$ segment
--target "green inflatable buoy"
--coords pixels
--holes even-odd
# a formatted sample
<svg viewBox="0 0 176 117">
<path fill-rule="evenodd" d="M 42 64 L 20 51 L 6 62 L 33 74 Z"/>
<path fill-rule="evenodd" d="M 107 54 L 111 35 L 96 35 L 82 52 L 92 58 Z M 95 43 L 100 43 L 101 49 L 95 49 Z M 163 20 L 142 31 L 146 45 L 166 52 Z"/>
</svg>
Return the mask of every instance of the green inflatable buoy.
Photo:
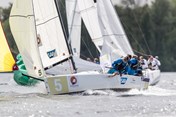
<svg viewBox="0 0 176 117">
<path fill-rule="evenodd" d="M 31 78 L 27 76 L 24 76 L 23 73 L 26 74 L 27 74 L 27 71 L 21 56 L 19 53 L 16 58 L 17 58 L 17 61 L 15 66 L 14 67 L 14 71 L 13 69 L 14 75 L 14 79 L 17 84 L 25 86 L 32 86 L 36 85 L 39 81 Z"/>
</svg>

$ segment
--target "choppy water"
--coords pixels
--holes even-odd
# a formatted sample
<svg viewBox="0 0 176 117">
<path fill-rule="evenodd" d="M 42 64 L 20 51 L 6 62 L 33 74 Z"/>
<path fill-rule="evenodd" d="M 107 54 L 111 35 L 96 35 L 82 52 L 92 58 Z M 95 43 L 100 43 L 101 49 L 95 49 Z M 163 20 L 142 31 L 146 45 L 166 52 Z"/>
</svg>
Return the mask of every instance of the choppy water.
<svg viewBox="0 0 176 117">
<path fill-rule="evenodd" d="M 69 116 L 78 117 L 123 117 L 121 116 L 144 117 L 170 116 L 172 117 L 176 116 L 176 73 L 161 73 L 161 80 L 158 85 L 150 87 L 145 91 L 133 90 L 126 92 L 117 92 L 109 90 L 103 91 L 96 90 L 94 91 L 90 90 L 82 93 L 69 95 L 47 95 L 43 83 L 40 84 L 34 87 L 25 87 L 16 85 L 14 81 L 10 81 L 7 85 L 0 85 L 0 117 L 8 117 L 6 116 L 14 117 L 71 117 Z"/>
</svg>

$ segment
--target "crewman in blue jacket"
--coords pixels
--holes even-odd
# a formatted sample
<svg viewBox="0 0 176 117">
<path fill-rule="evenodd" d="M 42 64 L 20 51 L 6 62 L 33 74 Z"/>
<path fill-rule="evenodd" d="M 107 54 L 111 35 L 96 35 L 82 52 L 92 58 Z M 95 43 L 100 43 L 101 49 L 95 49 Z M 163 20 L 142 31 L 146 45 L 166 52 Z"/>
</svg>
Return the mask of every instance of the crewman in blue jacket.
<svg viewBox="0 0 176 117">
<path fill-rule="evenodd" d="M 142 75 L 142 68 L 141 70 L 139 66 L 140 64 L 139 63 L 138 56 L 134 56 L 129 60 L 128 64 L 129 62 L 128 70 L 128 74 L 131 75 Z"/>
<path fill-rule="evenodd" d="M 109 74 L 113 74 L 113 76 L 117 75 L 118 74 L 122 75 L 123 74 L 127 74 L 128 70 L 128 62 L 127 64 L 128 60 L 128 57 L 123 57 L 125 58 L 120 58 L 115 61 L 112 63 L 112 67 L 108 72 Z"/>
</svg>

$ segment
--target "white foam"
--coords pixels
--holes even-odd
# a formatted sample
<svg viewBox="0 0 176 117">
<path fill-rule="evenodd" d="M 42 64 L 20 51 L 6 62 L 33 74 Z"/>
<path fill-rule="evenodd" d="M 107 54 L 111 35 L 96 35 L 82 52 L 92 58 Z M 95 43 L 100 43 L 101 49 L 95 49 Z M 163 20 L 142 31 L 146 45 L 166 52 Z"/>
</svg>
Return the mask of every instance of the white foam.
<svg viewBox="0 0 176 117">
<path fill-rule="evenodd" d="M 0 85 L 0 92 L 7 92 L 5 93 L 10 92 L 12 92 L 22 94 L 36 93 L 40 93 L 45 94 L 47 93 L 45 86 L 46 85 L 42 82 L 41 82 L 34 86 L 24 86 L 18 85 L 12 78 L 9 83 L 8 81 L 8 84 L 2 85 Z"/>
</svg>

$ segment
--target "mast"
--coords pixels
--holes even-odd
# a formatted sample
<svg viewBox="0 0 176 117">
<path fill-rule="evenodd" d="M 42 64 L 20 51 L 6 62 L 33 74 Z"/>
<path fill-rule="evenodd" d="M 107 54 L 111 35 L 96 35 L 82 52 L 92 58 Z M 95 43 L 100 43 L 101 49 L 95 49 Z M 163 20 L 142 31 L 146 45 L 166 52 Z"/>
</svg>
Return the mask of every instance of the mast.
<svg viewBox="0 0 176 117">
<path fill-rule="evenodd" d="M 56 0 L 54 0 L 58 14 L 61 24 L 65 38 L 65 40 L 67 47 L 69 51 L 70 56 L 71 55 L 70 59 L 75 73 L 76 71 L 77 73 L 77 70 L 72 56 L 73 54 L 72 50 L 69 45 L 67 40 L 68 38 L 66 34 L 66 33 L 62 19 L 61 14 L 59 8 L 58 1 Z M 68 59 L 69 59 L 69 58 L 68 57 Z"/>
</svg>

